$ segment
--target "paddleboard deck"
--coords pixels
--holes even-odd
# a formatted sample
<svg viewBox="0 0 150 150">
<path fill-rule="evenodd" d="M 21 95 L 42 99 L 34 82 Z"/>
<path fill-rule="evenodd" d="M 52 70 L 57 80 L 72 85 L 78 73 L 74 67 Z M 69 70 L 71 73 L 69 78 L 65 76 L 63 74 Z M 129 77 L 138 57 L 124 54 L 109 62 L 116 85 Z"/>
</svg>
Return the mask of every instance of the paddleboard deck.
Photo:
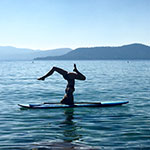
<svg viewBox="0 0 150 150">
<path fill-rule="evenodd" d="M 91 103 L 86 102 L 88 103 L 85 102 L 77 103 L 73 105 L 68 105 L 57 103 L 50 103 L 34 104 L 18 104 L 21 108 L 34 109 L 47 109 L 62 108 L 67 108 L 82 107 L 107 107 L 121 105 L 129 103 L 129 101 L 107 101 L 103 102 Z"/>
</svg>

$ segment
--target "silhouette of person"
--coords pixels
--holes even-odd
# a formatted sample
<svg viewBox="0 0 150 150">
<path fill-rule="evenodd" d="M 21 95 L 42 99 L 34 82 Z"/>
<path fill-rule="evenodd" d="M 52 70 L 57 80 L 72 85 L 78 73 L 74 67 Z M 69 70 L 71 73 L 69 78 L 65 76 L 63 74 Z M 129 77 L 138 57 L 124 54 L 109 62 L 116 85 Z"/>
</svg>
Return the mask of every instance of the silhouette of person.
<svg viewBox="0 0 150 150">
<path fill-rule="evenodd" d="M 44 79 L 52 75 L 55 71 L 62 75 L 65 80 L 67 80 L 68 83 L 66 87 L 65 92 L 67 94 L 65 94 L 63 99 L 61 101 L 62 104 L 70 105 L 74 105 L 74 100 L 73 93 L 75 90 L 74 85 L 75 87 L 75 79 L 80 80 L 86 80 L 86 78 L 83 74 L 79 72 L 76 66 L 76 64 L 74 64 L 74 67 L 73 72 L 68 72 L 62 69 L 57 67 L 53 67 L 47 74 L 37 79 L 40 80 L 46 80 Z"/>
</svg>

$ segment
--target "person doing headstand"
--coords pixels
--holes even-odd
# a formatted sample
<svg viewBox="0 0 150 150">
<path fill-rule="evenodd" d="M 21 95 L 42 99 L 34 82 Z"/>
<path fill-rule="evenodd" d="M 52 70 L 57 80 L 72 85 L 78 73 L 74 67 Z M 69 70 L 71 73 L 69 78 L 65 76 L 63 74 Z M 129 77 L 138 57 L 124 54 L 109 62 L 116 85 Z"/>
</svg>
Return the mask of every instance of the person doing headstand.
<svg viewBox="0 0 150 150">
<path fill-rule="evenodd" d="M 86 78 L 83 74 L 79 72 L 76 66 L 76 64 L 74 64 L 74 67 L 73 72 L 68 72 L 62 69 L 57 67 L 53 67 L 47 74 L 37 79 L 40 80 L 46 80 L 44 79 L 50 76 L 55 72 L 57 72 L 62 75 L 65 80 L 67 80 L 68 83 L 66 87 L 65 92 L 67 94 L 65 94 L 63 99 L 61 101 L 62 104 L 70 105 L 74 105 L 74 98 L 73 93 L 75 90 L 74 85 L 75 87 L 75 79 L 80 80 L 86 80 Z"/>
</svg>

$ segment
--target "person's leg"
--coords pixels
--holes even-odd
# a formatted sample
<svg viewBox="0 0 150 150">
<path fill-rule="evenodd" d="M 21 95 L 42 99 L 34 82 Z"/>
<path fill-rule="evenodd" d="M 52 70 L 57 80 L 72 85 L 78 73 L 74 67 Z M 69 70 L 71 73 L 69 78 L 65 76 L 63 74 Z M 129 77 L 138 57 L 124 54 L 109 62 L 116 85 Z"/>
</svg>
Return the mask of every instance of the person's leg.
<svg viewBox="0 0 150 150">
<path fill-rule="evenodd" d="M 76 64 L 74 64 L 74 68 L 73 71 L 77 73 L 75 79 L 82 80 L 86 80 L 86 78 L 81 72 L 80 73 L 76 67 Z"/>
<path fill-rule="evenodd" d="M 47 77 L 52 75 L 55 71 L 64 76 L 64 74 L 65 76 L 68 72 L 62 69 L 57 67 L 53 67 L 47 74 L 42 77 L 38 78 L 38 80 L 45 80 L 46 77 L 47 79 Z"/>
</svg>

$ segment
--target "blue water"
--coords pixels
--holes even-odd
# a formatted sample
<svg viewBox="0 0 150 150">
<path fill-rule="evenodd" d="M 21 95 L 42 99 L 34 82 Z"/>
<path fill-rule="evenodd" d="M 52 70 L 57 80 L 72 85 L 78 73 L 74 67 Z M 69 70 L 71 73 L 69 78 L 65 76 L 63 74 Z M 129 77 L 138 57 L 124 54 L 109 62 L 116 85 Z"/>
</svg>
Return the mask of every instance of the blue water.
<svg viewBox="0 0 150 150">
<path fill-rule="evenodd" d="M 134 149 L 150 149 L 150 61 L 70 61 L 36 61 L 33 63 L 29 61 L 11 61 L 9 62 L 0 62 L 0 149 L 4 150 L 9 149 L 26 149 L 24 150 L 33 149 L 101 149 L 107 150 Z M 16 105 L 19 103 L 31 103 L 54 102 L 59 102 L 63 96 L 66 84 L 66 82 L 59 74 L 55 73 L 44 81 L 38 81 L 37 78 L 45 74 L 53 66 L 57 66 L 72 72 L 74 62 L 76 63 L 79 70 L 86 75 L 87 79 L 86 81 L 76 81 L 76 89 L 74 94 L 75 98 L 75 102 L 85 101 L 101 101 L 124 100 L 128 100 L 131 102 L 126 105 L 114 107 L 100 108 L 76 108 L 66 109 L 44 110 L 22 110 Z"/>
</svg>

